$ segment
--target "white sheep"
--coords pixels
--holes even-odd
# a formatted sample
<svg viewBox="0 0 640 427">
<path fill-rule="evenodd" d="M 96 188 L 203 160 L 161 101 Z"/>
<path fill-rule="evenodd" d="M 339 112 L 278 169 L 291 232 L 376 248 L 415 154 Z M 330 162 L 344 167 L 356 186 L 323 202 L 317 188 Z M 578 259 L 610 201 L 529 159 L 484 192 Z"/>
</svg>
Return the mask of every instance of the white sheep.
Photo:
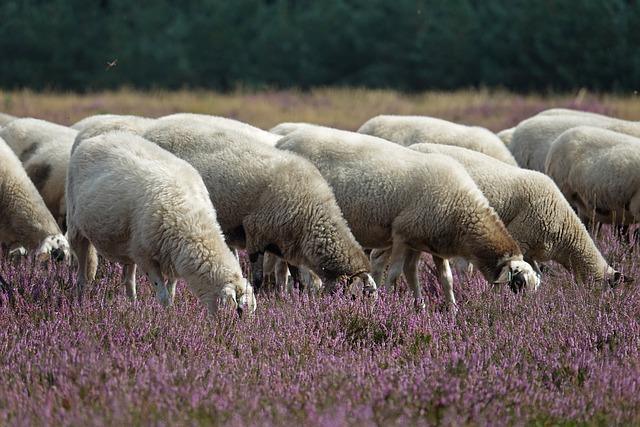
<svg viewBox="0 0 640 427">
<path fill-rule="evenodd" d="M 0 113 L 0 127 L 5 125 L 11 121 L 16 119 L 16 117 L 5 113 Z"/>
<path fill-rule="evenodd" d="M 156 288 L 156 296 L 163 305 L 169 305 L 173 301 L 176 281 L 179 277 L 186 279 L 191 289 L 213 315 L 217 312 L 219 297 L 228 298 L 240 311 L 247 306 L 252 313 L 257 308 L 252 288 L 242 276 L 240 265 L 225 242 L 206 188 L 198 172 L 188 164 L 143 138 L 123 132 L 113 132 L 85 140 L 76 147 L 70 161 L 67 187 L 68 209 L 67 219 L 69 240 L 79 262 L 78 293 L 80 297 L 86 283 L 95 273 L 92 269 L 96 262 L 96 250 L 106 258 L 125 264 L 125 280 L 128 295 L 135 300 L 135 273 L 137 265 L 147 273 Z M 165 281 L 166 276 L 169 284 L 168 291 Z"/>
<path fill-rule="evenodd" d="M 27 249 L 35 251 L 36 256 L 42 259 L 50 253 L 57 259 L 64 257 L 68 259 L 69 251 L 67 240 L 63 235 L 34 185 L 28 177 L 16 155 L 0 137 L 0 241 L 11 248 L 22 246 Z"/>
<path fill-rule="evenodd" d="M 417 143 L 430 143 L 459 146 L 483 153 L 511 165 L 517 166 L 516 161 L 504 144 L 494 133 L 485 128 L 473 126 L 467 126 L 435 118 L 420 116 L 404 116 L 380 115 L 369 120 L 360 127 L 359 133 L 370 135 L 389 140 L 405 146 Z"/>
<path fill-rule="evenodd" d="M 554 180 L 565 196 L 576 209 L 583 221 L 610 224 L 629 225 L 640 221 L 640 139 L 605 129 L 586 126 L 580 126 L 565 131 L 553 142 L 547 156 L 545 169 L 547 174 Z"/>
<path fill-rule="evenodd" d="M 45 203 L 61 228 L 65 230 L 66 207 L 65 202 L 65 182 L 71 147 L 78 132 L 67 127 L 42 120 L 30 118 L 20 118 L 10 122 L 0 130 L 0 135 L 14 151 L 21 161 L 27 173 L 40 193 Z"/>
<path fill-rule="evenodd" d="M 439 155 L 426 156 L 376 137 L 333 129 L 316 127 L 296 131 L 282 138 L 276 146 L 306 157 L 317 167 L 332 187 L 338 203 L 354 234 L 364 248 L 390 249 L 390 266 L 386 287 L 392 286 L 403 270 L 419 308 L 423 305 L 417 270 L 417 263 L 421 251 L 432 253 L 449 305 L 455 307 L 450 267 L 447 260 L 457 255 L 473 260 L 488 281 L 495 283 L 508 283 L 514 289 L 525 287 L 532 291 L 538 287 L 539 279 L 529 264 L 524 262 L 521 251 L 485 198 L 461 165 L 447 156 Z"/>
<path fill-rule="evenodd" d="M 303 158 L 277 149 L 264 141 L 279 137 L 234 120 L 187 114 L 178 114 L 159 119 L 143 136 L 192 164 L 202 175 L 218 215 L 218 219 L 230 246 L 247 249 L 252 266 L 254 287 L 262 284 L 263 252 L 271 252 L 283 258 L 290 264 L 307 266 L 319 275 L 331 291 L 338 279 L 345 276 L 362 283 L 366 291 L 374 294 L 376 286 L 369 273 L 371 264 L 351 233 L 342 215 L 329 186 L 315 167 Z"/>
<path fill-rule="evenodd" d="M 616 119 L 590 113 L 586 114 L 555 114 L 535 116 L 520 123 L 516 128 L 509 146 L 520 167 L 544 172 L 546 158 L 552 143 L 557 138 L 566 130 L 580 126 L 593 126 L 633 136 L 640 137 L 640 123 Z"/>
<path fill-rule="evenodd" d="M 620 280 L 620 274 L 610 267 L 593 242 L 584 226 L 556 185 L 548 176 L 538 172 L 505 165 L 495 159 L 480 153 L 458 147 L 432 144 L 416 144 L 408 148 L 424 153 L 448 155 L 463 165 L 471 177 L 486 197 L 520 247 L 526 261 L 536 268 L 536 261 L 555 261 L 574 273 L 579 281 L 585 281 L 589 278 L 614 285 Z"/>
</svg>

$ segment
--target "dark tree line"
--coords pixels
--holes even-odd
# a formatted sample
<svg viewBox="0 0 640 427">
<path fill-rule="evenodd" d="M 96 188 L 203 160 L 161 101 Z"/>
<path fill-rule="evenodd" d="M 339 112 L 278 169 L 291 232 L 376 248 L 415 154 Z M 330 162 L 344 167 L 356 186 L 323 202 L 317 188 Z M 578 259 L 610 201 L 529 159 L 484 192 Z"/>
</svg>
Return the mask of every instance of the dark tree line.
<svg viewBox="0 0 640 427">
<path fill-rule="evenodd" d="M 0 88 L 16 88 L 89 90 L 125 86 L 141 88 L 172 88 L 193 87 L 226 90 L 240 85 L 251 88 L 344 85 L 391 88 L 409 91 L 480 86 L 503 87 L 519 91 L 572 89 L 586 87 L 595 90 L 635 91 L 640 85 L 640 6 L 633 0 L 208 0 L 171 1 L 167 0 L 3 0 L 0 4 Z"/>
</svg>

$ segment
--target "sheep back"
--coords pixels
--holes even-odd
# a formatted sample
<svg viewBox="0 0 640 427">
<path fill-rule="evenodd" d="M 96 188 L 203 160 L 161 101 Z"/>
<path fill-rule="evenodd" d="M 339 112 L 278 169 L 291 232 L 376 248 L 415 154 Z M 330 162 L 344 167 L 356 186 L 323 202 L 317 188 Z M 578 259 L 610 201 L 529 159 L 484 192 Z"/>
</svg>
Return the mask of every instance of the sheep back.
<svg viewBox="0 0 640 427">
<path fill-rule="evenodd" d="M 435 118 L 420 116 L 401 116 L 381 115 L 371 119 L 361 126 L 358 132 L 364 134 L 380 137 L 401 145 L 406 146 L 418 143 L 429 143 L 458 146 L 476 151 L 481 152 L 511 165 L 518 165 L 502 141 L 493 133 L 485 128 L 462 125 Z"/>
</svg>

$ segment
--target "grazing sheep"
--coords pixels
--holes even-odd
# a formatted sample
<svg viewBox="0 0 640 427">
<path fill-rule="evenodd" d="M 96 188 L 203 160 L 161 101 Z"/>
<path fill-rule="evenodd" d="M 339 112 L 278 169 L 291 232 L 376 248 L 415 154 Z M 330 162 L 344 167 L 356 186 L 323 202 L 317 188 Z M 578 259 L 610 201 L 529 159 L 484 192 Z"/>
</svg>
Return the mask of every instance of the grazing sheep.
<svg viewBox="0 0 640 427">
<path fill-rule="evenodd" d="M 466 126 L 431 117 L 419 116 L 404 116 L 383 115 L 372 118 L 362 125 L 358 131 L 360 133 L 378 137 L 406 146 L 418 143 L 429 143 L 459 146 L 483 153 L 510 165 L 517 166 L 516 161 L 500 139 L 493 133 L 485 128 Z"/>
<path fill-rule="evenodd" d="M 614 284 L 620 279 L 620 274 L 607 264 L 578 217 L 552 180 L 542 173 L 505 165 L 486 155 L 458 147 L 430 144 L 416 144 L 408 148 L 424 153 L 448 155 L 463 165 L 468 173 L 484 194 L 522 250 L 525 260 L 536 268 L 536 261 L 555 261 L 574 273 L 579 281 L 584 281 L 590 278 Z"/>
<path fill-rule="evenodd" d="M 505 129 L 497 133 L 497 135 L 507 147 L 511 142 L 515 128 L 516 127 L 512 127 L 512 128 Z"/>
<path fill-rule="evenodd" d="M 128 115 L 96 115 L 85 118 L 72 126 L 79 130 L 71 150 L 73 152 L 76 146 L 84 140 L 99 135 L 115 131 L 121 131 L 140 136 L 155 122 L 155 119 Z"/>
<path fill-rule="evenodd" d="M 86 283 L 95 273 L 92 269 L 96 262 L 96 250 L 107 258 L 125 264 L 125 280 L 128 296 L 136 298 L 135 271 L 137 266 L 147 273 L 155 285 L 157 298 L 165 306 L 173 301 L 177 277 L 185 278 L 192 290 L 213 315 L 217 312 L 219 297 L 227 297 L 240 312 L 246 306 L 253 312 L 256 306 L 252 288 L 242 276 L 239 263 L 225 243 L 206 189 L 199 174 L 188 164 L 143 138 L 123 132 L 113 132 L 85 140 L 77 146 L 70 160 L 67 186 L 69 239 L 79 264 L 78 293 L 80 297 Z M 166 286 L 165 277 L 169 280 L 169 291 Z"/>
<path fill-rule="evenodd" d="M 556 183 L 564 195 L 576 209 L 581 218 L 587 223 L 593 220 L 598 223 L 625 225 L 640 222 L 640 139 L 605 129 L 586 126 L 580 126 L 565 131 L 552 144 L 546 160 L 546 172 Z"/>
<path fill-rule="evenodd" d="M 40 193 L 46 205 L 63 231 L 66 229 L 65 222 L 66 215 L 65 194 L 65 183 L 71 147 L 77 134 L 75 130 L 46 121 L 30 118 L 21 118 L 12 121 L 0 130 L 0 135 L 8 144 L 20 159 L 27 173 Z"/>
<path fill-rule="evenodd" d="M 281 151 L 262 140 L 276 136 L 234 120 L 187 114 L 179 114 L 159 119 L 143 136 L 192 164 L 200 172 L 207 187 L 228 244 L 236 248 L 246 248 L 252 265 L 254 287 L 262 284 L 262 255 L 268 251 L 280 256 L 293 265 L 304 265 L 316 272 L 331 290 L 338 279 L 345 276 L 363 283 L 366 291 L 374 293 L 376 286 L 369 274 L 370 266 L 369 260 L 351 233 L 342 215 L 329 186 L 315 167 L 299 156 Z"/>
<path fill-rule="evenodd" d="M 69 252 L 68 244 L 37 190 L 25 172 L 20 161 L 8 145 L 0 137 L 0 242 L 5 244 L 11 248 L 22 246 L 29 250 L 34 250 L 37 257 L 44 258 L 50 253 L 57 259 L 68 258 Z"/>
<path fill-rule="evenodd" d="M 0 113 L 0 126 L 4 126 L 5 125 L 11 121 L 16 119 L 16 117 L 8 114 L 2 113 Z"/>
<path fill-rule="evenodd" d="M 579 126 L 593 126 L 633 136 L 640 137 L 640 123 L 615 119 L 590 113 L 588 114 L 542 115 L 535 116 L 520 123 L 516 128 L 509 148 L 521 167 L 544 172 L 546 158 L 550 147 L 554 140 L 567 130 Z"/>
<path fill-rule="evenodd" d="M 419 308 L 423 305 L 417 273 L 417 263 L 421 251 L 429 252 L 433 255 L 449 304 L 455 308 L 451 273 L 447 259 L 460 255 L 473 261 L 488 281 L 495 283 L 508 283 L 514 290 L 524 286 L 531 290 L 536 290 L 539 279 L 529 264 L 523 261 L 520 249 L 464 168 L 449 157 L 440 155 L 426 156 L 376 137 L 333 129 L 316 127 L 299 130 L 282 138 L 276 146 L 306 157 L 317 167 L 333 188 L 338 203 L 354 234 L 364 248 L 390 249 L 390 266 L 386 287 L 392 286 L 403 270 Z"/>
</svg>

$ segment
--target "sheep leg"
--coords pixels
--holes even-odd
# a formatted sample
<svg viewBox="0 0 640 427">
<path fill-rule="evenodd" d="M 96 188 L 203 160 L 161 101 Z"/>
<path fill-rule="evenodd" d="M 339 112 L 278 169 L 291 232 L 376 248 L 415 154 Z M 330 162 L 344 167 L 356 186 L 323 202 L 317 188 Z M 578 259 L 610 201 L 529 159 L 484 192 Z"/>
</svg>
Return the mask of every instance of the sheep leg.
<svg viewBox="0 0 640 427">
<path fill-rule="evenodd" d="M 414 303 L 417 310 L 423 310 L 425 307 L 418 275 L 418 264 L 421 253 L 420 251 L 408 250 L 408 253 L 404 261 L 403 271 L 408 284 L 414 295 Z"/>
<path fill-rule="evenodd" d="M 77 280 L 76 288 L 78 301 L 81 302 L 82 300 L 84 289 L 90 277 L 91 273 L 89 270 L 91 268 L 90 263 L 90 250 L 91 244 L 88 239 L 81 236 L 74 236 L 77 238 L 70 238 L 71 247 L 76 255 L 78 261 Z"/>
<path fill-rule="evenodd" d="M 439 277 L 448 306 L 455 312 L 457 308 L 455 297 L 453 291 L 453 279 L 452 274 L 448 260 L 439 257 L 434 255 L 433 257 Z"/>
<path fill-rule="evenodd" d="M 318 292 L 322 289 L 323 285 L 322 281 L 318 275 L 310 269 L 305 267 L 301 271 L 301 279 L 304 284 L 304 288 L 308 289 L 309 292 Z"/>
<path fill-rule="evenodd" d="M 257 292 L 261 289 L 262 285 L 263 278 L 263 274 L 264 252 L 254 252 L 249 255 L 251 266 L 251 279 L 254 290 Z"/>
<path fill-rule="evenodd" d="M 615 226 L 618 238 L 626 243 L 628 243 L 627 242 L 631 244 L 633 243 L 632 238 L 629 231 L 629 225 L 624 224 L 620 224 Z"/>
<path fill-rule="evenodd" d="M 389 268 L 385 284 L 386 291 L 391 291 L 395 285 L 402 272 L 404 264 L 404 261 L 410 251 L 411 251 L 406 244 L 396 238 L 393 243 L 389 260 Z"/>
<path fill-rule="evenodd" d="M 375 249 L 371 251 L 370 258 L 372 269 L 372 276 L 375 283 L 382 283 L 383 274 L 389 260 L 390 253 L 389 249 Z"/>
<path fill-rule="evenodd" d="M 288 265 L 283 259 L 279 258 L 275 265 L 275 277 L 276 287 L 280 290 L 287 290 L 285 291 L 290 292 L 294 289 L 288 277 L 289 275 Z"/>
<path fill-rule="evenodd" d="M 175 297 L 176 288 L 177 284 L 177 279 L 171 279 L 168 283 L 167 289 L 168 288 L 169 301 L 169 305 L 173 305 Z"/>
<path fill-rule="evenodd" d="M 536 274 L 540 277 L 542 276 L 542 272 L 538 262 L 528 256 L 524 256 L 523 259 L 525 262 L 529 263 Z"/>
<path fill-rule="evenodd" d="M 126 288 L 126 293 L 128 297 L 131 301 L 137 301 L 136 284 L 136 264 L 125 264 L 123 268 L 123 283 Z"/>
<path fill-rule="evenodd" d="M 265 252 L 263 260 L 263 280 L 262 287 L 265 289 L 269 289 L 276 285 L 277 287 L 277 280 L 275 279 L 276 273 L 276 266 L 279 259 L 276 255 L 268 252 Z"/>
<path fill-rule="evenodd" d="M 289 271 L 291 275 L 291 287 L 293 288 L 297 282 L 298 286 L 299 285 L 301 291 L 303 288 L 303 286 L 300 273 L 299 267 L 291 264 L 289 264 L 288 267 Z"/>
<path fill-rule="evenodd" d="M 170 299 L 166 284 L 160 269 L 157 265 L 153 264 L 147 269 L 147 273 L 151 281 L 153 282 L 156 289 L 156 298 L 160 304 L 166 307 L 170 305 Z"/>
</svg>

